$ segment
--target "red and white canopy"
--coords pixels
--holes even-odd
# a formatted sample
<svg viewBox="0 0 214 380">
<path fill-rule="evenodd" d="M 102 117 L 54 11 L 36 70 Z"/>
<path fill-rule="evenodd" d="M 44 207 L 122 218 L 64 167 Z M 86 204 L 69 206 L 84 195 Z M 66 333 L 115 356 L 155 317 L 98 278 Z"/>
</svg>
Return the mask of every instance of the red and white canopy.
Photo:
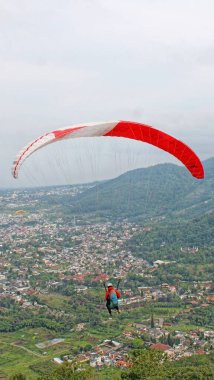
<svg viewBox="0 0 214 380">
<path fill-rule="evenodd" d="M 204 170 L 201 161 L 191 148 L 182 142 L 167 134 L 148 125 L 129 121 L 112 121 L 110 122 L 102 122 L 81 124 L 59 129 L 44 134 L 33 141 L 20 151 L 13 164 L 12 173 L 15 179 L 18 177 L 20 167 L 27 158 L 37 150 L 51 143 L 64 139 L 90 137 L 99 137 L 103 136 L 116 137 L 120 137 L 137 140 L 151 144 L 171 154 L 183 163 L 193 176 L 199 179 L 204 178 Z"/>
</svg>

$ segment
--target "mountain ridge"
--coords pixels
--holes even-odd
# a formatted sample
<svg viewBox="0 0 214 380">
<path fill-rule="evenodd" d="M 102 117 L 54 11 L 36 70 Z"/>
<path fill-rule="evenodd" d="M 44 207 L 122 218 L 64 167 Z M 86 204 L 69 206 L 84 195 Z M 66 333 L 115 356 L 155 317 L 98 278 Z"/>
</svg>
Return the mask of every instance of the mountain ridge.
<svg viewBox="0 0 214 380">
<path fill-rule="evenodd" d="M 155 165 L 147 168 L 137 169 L 122 174 L 118 177 L 98 184 L 73 198 L 72 205 L 74 213 L 82 212 L 88 214 L 96 214 L 102 217 L 111 218 L 116 220 L 121 219 L 143 219 L 158 216 L 168 216 L 193 217 L 205 213 L 214 208 L 213 200 L 214 176 L 214 156 L 203 162 L 205 171 L 205 180 L 198 180 L 194 178 L 188 173 L 184 167 L 169 163 Z"/>
</svg>

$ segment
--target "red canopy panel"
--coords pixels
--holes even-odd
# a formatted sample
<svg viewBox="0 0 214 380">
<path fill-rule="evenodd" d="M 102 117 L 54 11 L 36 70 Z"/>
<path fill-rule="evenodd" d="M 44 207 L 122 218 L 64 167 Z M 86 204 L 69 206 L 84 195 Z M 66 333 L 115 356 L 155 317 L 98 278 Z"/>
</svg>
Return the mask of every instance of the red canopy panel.
<svg viewBox="0 0 214 380">
<path fill-rule="evenodd" d="M 123 137 L 137 140 L 145 142 L 153 145 L 173 155 L 184 164 L 193 176 L 199 179 L 204 179 L 204 171 L 203 166 L 200 160 L 197 156 L 192 149 L 182 142 L 171 136 L 165 133 L 150 126 L 144 124 L 126 121 L 120 121 L 111 131 L 105 134 L 105 136 L 119 137 Z"/>
</svg>

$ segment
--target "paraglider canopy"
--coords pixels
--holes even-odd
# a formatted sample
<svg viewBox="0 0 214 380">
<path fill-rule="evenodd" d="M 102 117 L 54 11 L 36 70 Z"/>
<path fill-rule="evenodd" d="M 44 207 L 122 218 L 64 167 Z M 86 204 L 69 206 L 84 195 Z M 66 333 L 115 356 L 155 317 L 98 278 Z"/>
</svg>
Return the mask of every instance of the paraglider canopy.
<svg viewBox="0 0 214 380">
<path fill-rule="evenodd" d="M 37 138 L 20 151 L 14 162 L 12 170 L 13 177 L 18 178 L 19 170 L 25 159 L 27 158 L 36 151 L 51 143 L 64 139 L 88 137 L 119 137 L 142 141 L 157 147 L 171 154 L 183 163 L 189 171 L 195 178 L 202 179 L 204 178 L 204 171 L 203 166 L 200 160 L 193 150 L 181 141 L 163 132 L 148 125 L 129 121 L 113 121 L 109 122 L 86 123 L 63 128 L 49 132 Z"/>
</svg>

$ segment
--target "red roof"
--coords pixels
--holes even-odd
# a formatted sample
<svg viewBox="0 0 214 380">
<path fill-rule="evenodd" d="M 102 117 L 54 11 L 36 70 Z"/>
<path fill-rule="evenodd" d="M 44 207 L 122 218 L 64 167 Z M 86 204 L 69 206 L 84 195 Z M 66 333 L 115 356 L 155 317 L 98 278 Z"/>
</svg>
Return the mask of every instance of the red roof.
<svg viewBox="0 0 214 380">
<path fill-rule="evenodd" d="M 130 364 L 122 360 L 120 360 L 116 362 L 116 364 L 124 367 L 130 367 Z"/>
<path fill-rule="evenodd" d="M 91 281 L 101 281 L 99 280 L 105 281 L 109 279 L 109 276 L 104 274 L 102 274 L 98 275 L 96 278 L 92 278 Z"/>
<path fill-rule="evenodd" d="M 196 351 L 196 354 L 202 355 L 207 353 L 202 349 L 199 349 Z"/>
<path fill-rule="evenodd" d="M 155 343 L 157 344 L 153 344 L 149 347 L 152 349 L 163 351 L 166 351 L 172 348 L 168 345 L 160 343 Z"/>
<path fill-rule="evenodd" d="M 211 302 L 214 302 L 214 295 L 211 295 L 207 297 L 207 300 Z"/>
</svg>

